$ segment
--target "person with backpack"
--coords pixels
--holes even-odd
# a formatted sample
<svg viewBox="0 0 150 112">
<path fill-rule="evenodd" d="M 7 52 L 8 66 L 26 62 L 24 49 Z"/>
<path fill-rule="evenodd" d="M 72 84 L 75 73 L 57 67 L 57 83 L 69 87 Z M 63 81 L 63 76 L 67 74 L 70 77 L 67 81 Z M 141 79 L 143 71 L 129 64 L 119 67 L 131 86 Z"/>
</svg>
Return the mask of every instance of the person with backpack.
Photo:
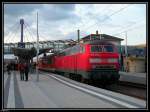
<svg viewBox="0 0 150 112">
<path fill-rule="evenodd" d="M 20 80 L 24 80 L 24 77 L 25 67 L 23 63 L 20 63 L 19 66 L 20 76 Z"/>
</svg>

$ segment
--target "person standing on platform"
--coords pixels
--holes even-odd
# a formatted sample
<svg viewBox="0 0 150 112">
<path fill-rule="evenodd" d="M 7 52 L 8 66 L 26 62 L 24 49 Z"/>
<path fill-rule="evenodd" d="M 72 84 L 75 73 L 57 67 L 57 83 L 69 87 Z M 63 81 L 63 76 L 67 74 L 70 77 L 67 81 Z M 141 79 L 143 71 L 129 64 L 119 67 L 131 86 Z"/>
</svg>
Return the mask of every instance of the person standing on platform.
<svg viewBox="0 0 150 112">
<path fill-rule="evenodd" d="M 10 70 L 11 68 L 9 67 L 11 67 L 9 63 L 7 66 L 7 71 L 9 76 L 11 74 Z"/>
<path fill-rule="evenodd" d="M 121 71 L 124 71 L 124 58 L 122 52 L 121 55 Z"/>
<path fill-rule="evenodd" d="M 25 64 L 25 73 L 26 81 L 28 81 L 28 76 L 29 70 L 29 66 L 26 62 Z"/>
<path fill-rule="evenodd" d="M 19 65 L 20 77 L 21 80 L 24 80 L 24 76 L 25 68 L 23 63 L 20 63 Z"/>
</svg>

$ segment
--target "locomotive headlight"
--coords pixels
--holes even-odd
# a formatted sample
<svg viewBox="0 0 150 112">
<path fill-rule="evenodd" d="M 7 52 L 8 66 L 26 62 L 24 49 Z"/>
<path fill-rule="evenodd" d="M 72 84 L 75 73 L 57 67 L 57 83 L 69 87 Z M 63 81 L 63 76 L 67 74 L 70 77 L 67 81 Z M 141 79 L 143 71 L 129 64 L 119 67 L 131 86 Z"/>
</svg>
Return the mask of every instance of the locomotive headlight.
<svg viewBox="0 0 150 112">
<path fill-rule="evenodd" d="M 109 63 L 114 63 L 118 62 L 118 59 L 114 58 L 111 58 L 109 59 L 108 60 Z"/>
<path fill-rule="evenodd" d="M 90 58 L 89 62 L 92 63 L 100 63 L 102 60 L 99 58 Z"/>
</svg>

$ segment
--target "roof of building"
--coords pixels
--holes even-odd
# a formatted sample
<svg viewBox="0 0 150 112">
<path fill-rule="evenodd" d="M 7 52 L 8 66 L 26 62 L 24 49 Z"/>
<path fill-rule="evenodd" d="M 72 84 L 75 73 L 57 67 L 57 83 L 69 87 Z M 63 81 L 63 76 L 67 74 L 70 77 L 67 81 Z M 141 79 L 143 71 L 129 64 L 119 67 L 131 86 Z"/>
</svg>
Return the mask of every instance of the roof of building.
<svg viewBox="0 0 150 112">
<path fill-rule="evenodd" d="M 51 40 L 39 41 L 39 44 L 52 43 L 67 43 L 70 42 L 68 43 L 72 42 L 76 42 L 74 40 L 70 39 L 66 39 L 62 40 Z M 17 45 L 18 45 L 18 42 L 14 43 L 5 43 L 3 44 L 7 46 L 10 45 L 14 45 L 12 46 Z M 26 44 L 36 44 L 36 41 L 32 41 L 34 42 L 23 42 Z"/>
<path fill-rule="evenodd" d="M 91 34 L 86 36 L 82 38 L 81 39 L 81 40 L 85 40 L 85 41 L 90 39 L 91 37 L 91 36 L 96 38 L 94 39 L 99 39 L 101 35 L 101 39 L 108 40 L 122 41 L 124 40 L 124 39 L 113 36 L 105 34 Z"/>
</svg>

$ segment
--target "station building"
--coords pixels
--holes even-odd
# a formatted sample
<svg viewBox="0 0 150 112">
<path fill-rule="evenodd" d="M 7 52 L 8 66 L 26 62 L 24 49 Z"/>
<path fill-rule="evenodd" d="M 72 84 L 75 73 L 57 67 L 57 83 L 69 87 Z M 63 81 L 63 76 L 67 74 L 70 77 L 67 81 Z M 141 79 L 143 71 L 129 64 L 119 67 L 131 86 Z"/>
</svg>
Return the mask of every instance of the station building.
<svg viewBox="0 0 150 112">
<path fill-rule="evenodd" d="M 145 61 L 145 58 L 143 57 L 130 57 L 132 56 L 129 57 L 124 59 L 125 66 L 126 72 L 140 73 L 145 73 L 146 72 L 145 63 L 146 65 Z"/>
</svg>

